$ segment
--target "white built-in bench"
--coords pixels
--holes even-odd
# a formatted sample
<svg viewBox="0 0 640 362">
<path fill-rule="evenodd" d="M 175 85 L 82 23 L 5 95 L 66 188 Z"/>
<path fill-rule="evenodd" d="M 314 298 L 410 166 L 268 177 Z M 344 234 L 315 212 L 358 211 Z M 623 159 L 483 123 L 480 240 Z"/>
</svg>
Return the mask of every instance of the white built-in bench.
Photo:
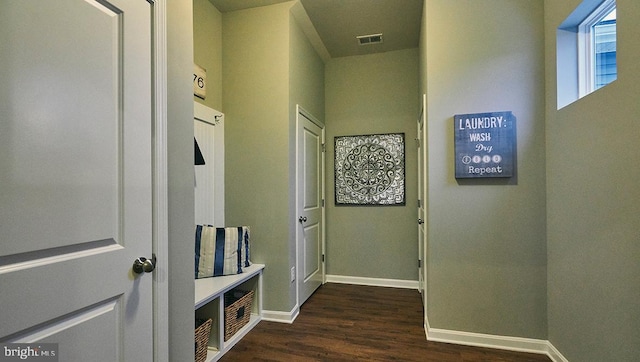
<svg viewBox="0 0 640 362">
<path fill-rule="evenodd" d="M 239 274 L 199 279 L 195 279 L 195 311 L 196 319 L 212 319 L 212 326 L 208 346 L 207 362 L 216 361 L 230 349 L 262 319 L 262 273 L 265 266 L 261 264 L 253 264 L 249 267 L 243 268 L 243 273 Z M 224 294 L 236 288 L 254 292 L 250 319 L 249 323 L 236 332 L 228 341 L 224 341 Z"/>
</svg>

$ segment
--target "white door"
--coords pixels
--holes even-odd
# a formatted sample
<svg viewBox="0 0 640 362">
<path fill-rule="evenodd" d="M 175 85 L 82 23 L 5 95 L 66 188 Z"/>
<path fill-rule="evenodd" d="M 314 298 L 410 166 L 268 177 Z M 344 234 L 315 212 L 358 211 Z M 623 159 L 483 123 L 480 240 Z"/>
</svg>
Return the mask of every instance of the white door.
<svg viewBox="0 0 640 362">
<path fill-rule="evenodd" d="M 425 205 L 427 201 L 426 162 L 427 151 L 426 142 L 426 94 L 422 102 L 421 113 L 417 121 L 418 165 L 418 218 L 417 222 L 418 228 L 418 272 L 419 290 L 424 300 L 426 304 L 426 218 Z"/>
<path fill-rule="evenodd" d="M 152 216 L 152 5 L 144 0 L 21 0 L 0 2 L 0 213 L 0 343 L 56 343 L 59 361 L 151 361 L 153 357 L 152 274 L 132 272 L 133 260 L 141 256 L 151 258 L 153 221 Z"/>
<path fill-rule="evenodd" d="M 297 273 L 292 273 L 297 280 L 298 294 L 298 306 L 301 306 L 318 287 L 323 284 L 324 276 L 324 181 L 324 127 L 308 113 L 298 107 L 297 124 L 297 197 L 298 224 L 297 231 Z"/>
</svg>

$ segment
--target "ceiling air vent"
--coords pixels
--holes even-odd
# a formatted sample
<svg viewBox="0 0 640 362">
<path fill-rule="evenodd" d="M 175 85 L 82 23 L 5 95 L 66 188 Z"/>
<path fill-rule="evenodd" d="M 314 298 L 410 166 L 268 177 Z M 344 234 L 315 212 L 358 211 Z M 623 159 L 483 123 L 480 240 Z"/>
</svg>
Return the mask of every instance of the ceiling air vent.
<svg viewBox="0 0 640 362">
<path fill-rule="evenodd" d="M 366 45 L 382 43 L 383 41 L 383 35 L 384 34 L 380 33 L 378 34 L 364 35 L 360 36 L 356 36 L 356 37 L 358 41 L 359 45 Z"/>
</svg>

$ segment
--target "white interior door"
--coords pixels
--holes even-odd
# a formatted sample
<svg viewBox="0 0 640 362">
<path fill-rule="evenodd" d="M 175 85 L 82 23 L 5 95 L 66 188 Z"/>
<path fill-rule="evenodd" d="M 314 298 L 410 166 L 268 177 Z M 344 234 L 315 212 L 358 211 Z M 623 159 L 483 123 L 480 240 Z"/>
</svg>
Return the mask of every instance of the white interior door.
<svg viewBox="0 0 640 362">
<path fill-rule="evenodd" d="M 298 106 L 297 127 L 297 204 L 298 216 L 297 239 L 297 273 L 293 273 L 297 280 L 298 294 L 298 306 L 302 305 L 317 288 L 323 283 L 324 277 L 324 178 L 324 155 L 323 151 L 324 137 L 324 127 L 309 114 Z"/>
<path fill-rule="evenodd" d="M 418 206 L 418 253 L 418 272 L 419 290 L 424 300 L 426 303 L 426 217 L 425 207 L 427 201 L 426 162 L 427 151 L 426 142 L 426 94 L 422 102 L 421 113 L 417 121 L 418 158 L 418 197 L 419 201 Z"/>
<path fill-rule="evenodd" d="M 19 0 L 0 3 L 0 193 L 0 304 L 2 311 L 0 343 L 58 343 L 60 361 L 151 361 L 153 357 L 152 276 L 132 272 L 133 261 L 140 256 L 151 257 L 153 231 L 152 200 L 152 5 L 144 0 Z"/>
</svg>

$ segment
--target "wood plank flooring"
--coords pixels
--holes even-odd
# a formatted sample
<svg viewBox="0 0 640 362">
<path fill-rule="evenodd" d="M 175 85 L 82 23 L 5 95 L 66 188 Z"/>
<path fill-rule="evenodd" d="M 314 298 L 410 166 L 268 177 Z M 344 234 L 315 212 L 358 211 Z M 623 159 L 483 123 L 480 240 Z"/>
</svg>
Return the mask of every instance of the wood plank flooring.
<svg viewBox="0 0 640 362">
<path fill-rule="evenodd" d="M 219 361 L 368 361 L 473 362 L 527 362 L 552 361 L 544 355 L 505 351 L 426 341 L 422 322 L 423 318 L 420 294 L 415 290 L 336 284 L 328 283 L 319 288 L 302 307 L 300 314 L 293 324 L 288 324 L 262 321 Z"/>
</svg>

